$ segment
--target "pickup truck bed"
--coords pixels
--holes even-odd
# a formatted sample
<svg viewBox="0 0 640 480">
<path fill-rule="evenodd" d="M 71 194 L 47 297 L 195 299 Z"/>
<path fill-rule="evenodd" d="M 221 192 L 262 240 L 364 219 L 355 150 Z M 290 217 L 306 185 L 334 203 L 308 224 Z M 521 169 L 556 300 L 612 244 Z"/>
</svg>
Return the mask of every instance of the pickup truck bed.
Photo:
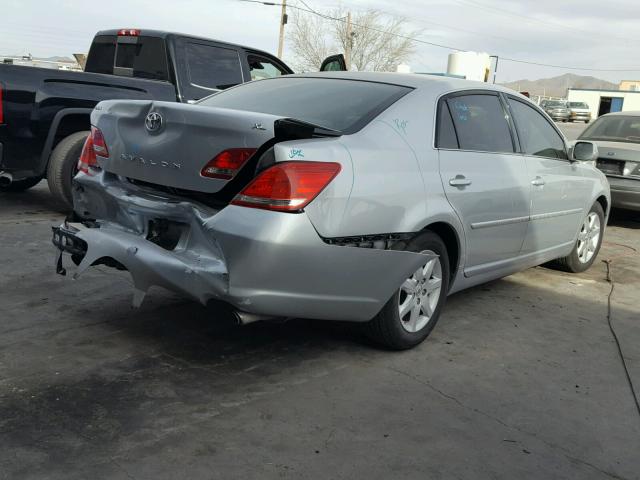
<svg viewBox="0 0 640 480">
<path fill-rule="evenodd" d="M 90 112 L 99 101 L 114 99 L 150 100 L 181 102 L 195 101 L 225 88 L 251 80 L 293 73 L 291 69 L 274 56 L 258 50 L 214 40 L 164 31 L 129 29 L 99 31 L 92 42 L 84 72 L 78 72 L 0 64 L 0 191 L 23 191 L 46 177 L 55 199 L 71 207 L 71 186 L 82 147 L 90 129 Z"/>
</svg>

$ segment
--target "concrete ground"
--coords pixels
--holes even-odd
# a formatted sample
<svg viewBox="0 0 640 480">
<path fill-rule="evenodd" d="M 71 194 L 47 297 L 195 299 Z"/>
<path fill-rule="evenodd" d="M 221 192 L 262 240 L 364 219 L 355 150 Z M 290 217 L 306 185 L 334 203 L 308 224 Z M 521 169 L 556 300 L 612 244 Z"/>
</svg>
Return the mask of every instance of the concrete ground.
<svg viewBox="0 0 640 480">
<path fill-rule="evenodd" d="M 54 274 L 50 227 L 62 220 L 43 183 L 28 193 L 0 197 L 0 479 L 210 479 L 248 478 L 399 479 L 640 479 L 640 422 L 607 321 L 607 265 L 601 260 L 610 259 L 615 287 L 612 298 L 613 321 L 636 386 L 640 389 L 640 253 L 640 215 L 617 215 L 609 226 L 598 262 L 585 274 L 571 275 L 539 267 L 452 296 L 431 338 L 414 350 L 395 354 L 372 347 L 349 325 L 296 320 L 285 324 L 257 323 L 241 328 L 222 321 L 216 313 L 164 291 L 152 291 L 139 311 L 130 309 L 131 291 L 125 275 L 106 269 L 91 271 L 76 281 Z"/>
</svg>

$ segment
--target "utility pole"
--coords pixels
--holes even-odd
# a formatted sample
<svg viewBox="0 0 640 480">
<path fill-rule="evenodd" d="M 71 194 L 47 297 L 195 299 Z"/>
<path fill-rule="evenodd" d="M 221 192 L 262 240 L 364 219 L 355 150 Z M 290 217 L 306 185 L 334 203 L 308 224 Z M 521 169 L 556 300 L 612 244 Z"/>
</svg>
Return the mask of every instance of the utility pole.
<svg viewBox="0 0 640 480">
<path fill-rule="evenodd" d="M 346 34 L 347 38 L 345 52 L 345 58 L 346 70 L 350 72 L 351 66 L 351 53 L 353 42 L 353 38 L 351 18 L 351 12 L 348 12 L 347 17 L 347 21 Z"/>
<path fill-rule="evenodd" d="M 287 22 L 286 5 L 286 0 L 282 0 L 282 5 L 280 23 L 279 35 L 278 52 L 278 58 L 282 58 L 284 42 L 284 27 Z"/>
<path fill-rule="evenodd" d="M 496 80 L 497 71 L 498 67 L 498 62 L 499 58 L 496 54 L 496 56 L 490 56 L 490 58 L 495 58 L 495 61 L 493 75 L 493 82 L 491 83 L 495 84 Z"/>
</svg>

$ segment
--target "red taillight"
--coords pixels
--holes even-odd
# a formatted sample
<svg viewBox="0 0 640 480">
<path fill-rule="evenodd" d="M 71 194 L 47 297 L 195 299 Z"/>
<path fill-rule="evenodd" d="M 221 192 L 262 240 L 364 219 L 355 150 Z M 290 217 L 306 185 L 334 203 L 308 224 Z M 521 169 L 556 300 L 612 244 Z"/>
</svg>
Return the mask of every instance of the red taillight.
<svg viewBox="0 0 640 480">
<path fill-rule="evenodd" d="M 140 30 L 138 29 L 121 29 L 119 30 L 118 31 L 118 36 L 139 36 L 140 34 Z"/>
<path fill-rule="evenodd" d="M 91 127 L 91 136 L 93 140 L 93 149 L 96 155 L 107 158 L 109 157 L 108 151 L 104 137 L 101 131 L 95 127 Z"/>
<path fill-rule="evenodd" d="M 245 163 L 255 152 L 256 148 L 235 148 L 222 151 L 211 160 L 205 166 L 201 171 L 201 175 L 208 178 L 227 179 L 231 179 L 240 169 Z"/>
<path fill-rule="evenodd" d="M 3 90 L 1 86 L 0 87 L 0 124 L 3 124 L 4 122 L 3 107 Z"/>
<path fill-rule="evenodd" d="M 99 167 L 96 156 L 107 158 L 109 157 L 108 150 L 102 132 L 97 128 L 92 126 L 90 135 L 87 138 L 83 147 L 80 158 L 78 162 L 77 169 L 89 175 L 93 174 L 92 169 L 99 169 Z"/>
<path fill-rule="evenodd" d="M 284 162 L 275 164 L 261 173 L 242 191 L 235 197 L 231 204 L 279 211 L 297 211 L 302 209 L 306 206 L 326 187 L 341 170 L 340 164 L 325 162 Z"/>
</svg>

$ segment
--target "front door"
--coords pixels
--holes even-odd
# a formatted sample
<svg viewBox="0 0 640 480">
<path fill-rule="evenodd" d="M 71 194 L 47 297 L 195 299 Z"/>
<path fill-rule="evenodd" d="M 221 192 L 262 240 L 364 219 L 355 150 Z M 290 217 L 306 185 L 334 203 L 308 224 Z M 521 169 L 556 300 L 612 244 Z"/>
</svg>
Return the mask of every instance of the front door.
<svg viewBox="0 0 640 480">
<path fill-rule="evenodd" d="M 529 215 L 530 187 L 527 177 L 524 157 L 516 152 L 515 143 L 503 103 L 495 92 L 475 91 L 451 95 L 440 101 L 439 109 L 437 146 L 439 150 L 440 174 L 447 199 L 457 213 L 464 226 L 467 253 L 464 270 L 467 277 L 508 266 L 509 262 L 519 255 L 526 231 Z"/>
<path fill-rule="evenodd" d="M 590 185 L 589 180 L 581 175 L 577 164 L 569 161 L 564 140 L 553 125 L 539 112 L 533 107 L 518 99 L 510 96 L 509 101 L 512 116 L 517 128 L 519 140 L 526 159 L 526 169 L 531 190 L 531 211 L 529 225 L 521 253 L 528 254 L 562 248 L 573 241 L 584 216 L 584 199 L 589 196 Z"/>
</svg>

